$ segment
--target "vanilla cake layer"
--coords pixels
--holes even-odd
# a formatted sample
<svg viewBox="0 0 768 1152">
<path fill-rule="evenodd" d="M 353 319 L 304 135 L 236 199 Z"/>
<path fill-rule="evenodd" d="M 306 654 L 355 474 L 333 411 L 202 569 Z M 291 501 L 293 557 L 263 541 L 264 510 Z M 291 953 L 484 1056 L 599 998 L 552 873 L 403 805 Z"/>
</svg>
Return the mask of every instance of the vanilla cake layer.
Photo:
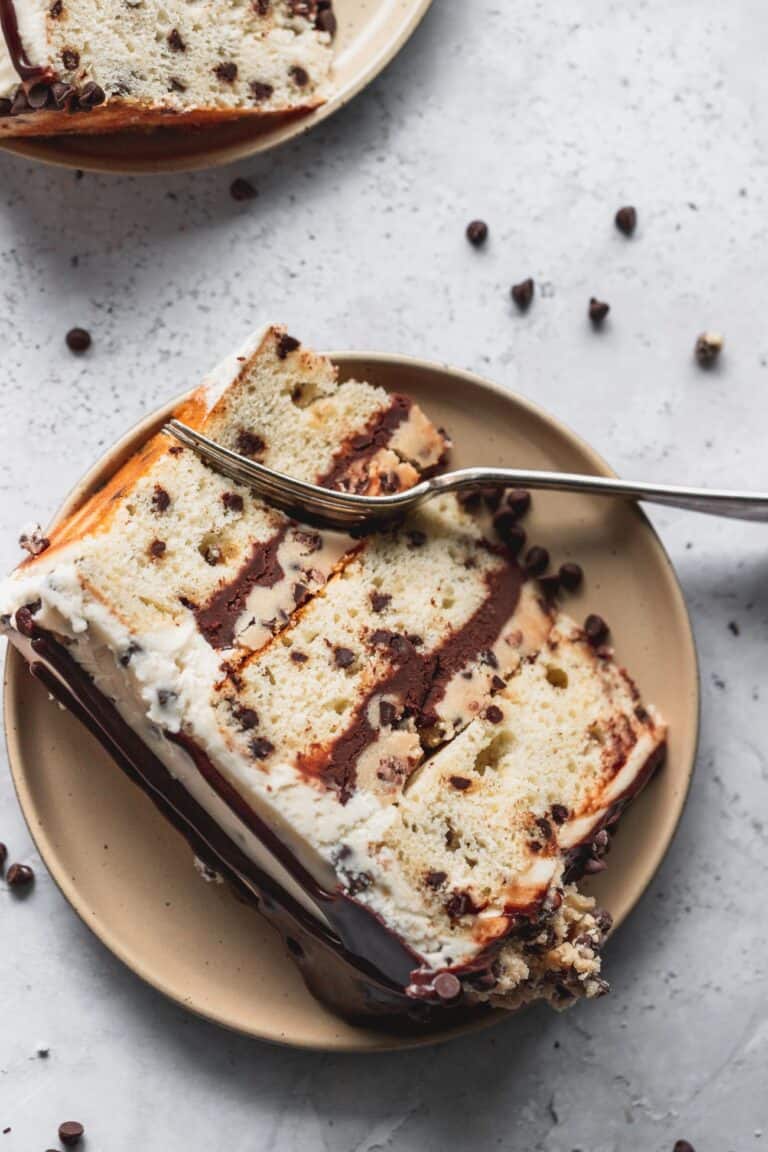
<svg viewBox="0 0 768 1152">
<path fill-rule="evenodd" d="M 335 21 L 329 0 L 163 0 L 0 0 L 3 36 L 0 42 L 0 135 L 23 136 L 72 132 L 101 132 L 126 127 L 173 123 L 197 124 L 246 117 L 253 118 L 311 110 L 324 102 L 328 95 Z"/>
<path fill-rule="evenodd" d="M 397 530 L 361 541 L 295 524 L 163 437 L 155 437 L 47 541 L 30 536 L 34 555 L 0 589 L 3 623 L 41 680 L 91 727 L 124 767 L 137 777 L 210 865 L 261 901 L 262 911 L 281 929 L 311 988 L 346 1014 L 403 1013 L 420 1006 L 503 1003 L 510 1007 L 544 996 L 557 1005 L 602 992 L 599 951 L 606 922 L 573 884 L 585 866 L 602 867 L 608 825 L 647 777 L 663 749 L 664 729 L 604 647 L 593 648 L 494 534 L 489 519 L 446 497 Z M 363 383 L 339 382 L 332 365 L 274 326 L 225 361 L 179 409 L 177 416 L 234 449 L 303 478 L 358 491 L 397 491 L 440 465 L 448 444 L 414 403 Z"/>
</svg>

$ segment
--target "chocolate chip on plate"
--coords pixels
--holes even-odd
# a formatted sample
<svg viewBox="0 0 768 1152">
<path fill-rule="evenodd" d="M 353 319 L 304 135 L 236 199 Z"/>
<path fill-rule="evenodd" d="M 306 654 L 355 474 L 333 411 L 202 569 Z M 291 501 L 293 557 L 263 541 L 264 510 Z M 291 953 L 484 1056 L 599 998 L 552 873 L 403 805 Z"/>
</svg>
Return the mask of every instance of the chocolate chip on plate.
<svg viewBox="0 0 768 1152">
<path fill-rule="evenodd" d="M 615 224 L 618 230 L 627 236 L 631 236 L 635 231 L 637 223 L 637 210 L 632 206 L 624 206 L 617 211 L 615 217 Z"/>
<path fill-rule="evenodd" d="M 482 246 L 487 239 L 489 232 L 487 222 L 477 219 L 472 221 L 467 226 L 466 233 L 467 238 L 472 245 L 476 247 Z"/>
<path fill-rule="evenodd" d="M 530 509 L 532 500 L 530 492 L 525 489 L 512 489 L 506 493 L 504 501 L 506 509 L 519 519 L 526 515 Z"/>
<path fill-rule="evenodd" d="M 534 282 L 532 278 L 528 278 L 513 285 L 511 289 L 511 296 L 515 304 L 520 311 L 524 311 L 528 309 L 533 299 L 535 287 Z"/>
<path fill-rule="evenodd" d="M 58 1134 L 60 1142 L 69 1148 L 79 1144 L 84 1134 L 84 1126 L 80 1123 L 76 1121 L 65 1121 L 59 1125 Z"/>
<path fill-rule="evenodd" d="M 528 550 L 525 556 L 524 563 L 524 570 L 527 575 L 533 577 L 538 577 L 543 575 L 549 565 L 550 557 L 548 550 L 539 546 L 534 546 Z"/>
<path fill-rule="evenodd" d="M 588 312 L 589 318 L 595 327 L 601 325 L 610 311 L 610 305 L 607 303 L 596 298 L 592 297 L 589 303 Z"/>
<path fill-rule="evenodd" d="M 27 887 L 34 881 L 34 873 L 31 867 L 27 865 L 18 863 L 14 863 L 7 869 L 6 880 L 9 887 L 15 889 L 22 889 Z"/>
<path fill-rule="evenodd" d="M 708 368 L 715 364 L 721 354 L 724 344 L 724 337 L 718 332 L 704 332 L 697 338 L 694 351 L 696 360 L 701 367 Z"/>
<path fill-rule="evenodd" d="M 79 327 L 74 327 L 68 331 L 65 338 L 67 346 L 73 353 L 82 354 L 90 348 L 92 341 L 91 335 L 86 329 Z"/>
<path fill-rule="evenodd" d="M 580 565 L 573 562 L 567 562 L 561 565 L 558 573 L 561 585 L 566 590 L 570 592 L 574 591 L 583 583 L 583 571 Z"/>
<path fill-rule="evenodd" d="M 526 542 L 527 537 L 525 531 L 517 522 L 517 517 L 513 511 L 504 511 L 494 517 L 493 525 L 498 536 L 515 556 L 519 554 Z"/>
<path fill-rule="evenodd" d="M 257 197 L 258 193 L 255 187 L 247 180 L 243 178 L 237 178 L 230 184 L 230 195 L 236 201 L 241 202 L 253 199 Z"/>
<path fill-rule="evenodd" d="M 555 600 L 561 589 L 561 583 L 559 573 L 546 574 L 538 578 L 538 585 L 543 597 L 547 600 Z"/>
<path fill-rule="evenodd" d="M 8 853 L 7 847 L 4 843 L 0 842 L 0 871 L 3 868 L 7 859 Z"/>
<path fill-rule="evenodd" d="M 585 635 L 589 643 L 594 647 L 598 647 L 605 643 L 609 635 L 609 627 L 603 618 L 596 614 L 591 614 L 587 616 L 584 626 Z"/>
<path fill-rule="evenodd" d="M 688 1140 L 677 1140 L 674 1146 L 673 1152 L 695 1152 L 695 1150 Z"/>
</svg>

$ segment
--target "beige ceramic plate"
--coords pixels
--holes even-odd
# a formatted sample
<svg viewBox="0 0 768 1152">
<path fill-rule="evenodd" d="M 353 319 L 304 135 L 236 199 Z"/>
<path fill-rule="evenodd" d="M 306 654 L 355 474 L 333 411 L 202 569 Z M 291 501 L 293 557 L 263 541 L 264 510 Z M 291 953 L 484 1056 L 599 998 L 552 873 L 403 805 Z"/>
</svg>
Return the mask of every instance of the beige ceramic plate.
<svg viewBox="0 0 768 1152">
<path fill-rule="evenodd" d="M 85 170 L 115 172 L 195 171 L 228 163 L 262 152 L 309 130 L 344 105 L 379 74 L 405 44 L 430 6 L 431 0 L 333 0 L 340 28 L 335 42 L 334 89 L 331 99 L 316 111 L 306 116 L 274 119 L 262 126 L 244 122 L 186 130 L 170 128 L 116 134 L 68 136 L 3 141 L 0 147 L 25 157 Z"/>
<path fill-rule="evenodd" d="M 372 1050 L 421 1043 L 348 1026 L 309 996 L 295 967 L 286 961 L 279 938 L 252 909 L 237 902 L 226 889 L 201 882 L 192 865 L 189 848 L 73 718 L 53 704 L 13 650 L 7 660 L 5 702 L 8 748 L 18 796 L 41 855 L 69 902 L 102 941 L 143 979 L 197 1013 L 254 1036 L 308 1048 Z M 536 496 L 528 527 L 536 541 L 549 546 L 557 561 L 570 557 L 585 565 L 586 593 L 569 601 L 569 609 L 579 618 L 596 608 L 611 622 L 619 657 L 633 671 L 646 697 L 662 708 L 671 728 L 669 761 L 621 823 L 610 858 L 611 868 L 591 886 L 619 923 L 632 910 L 663 858 L 681 813 L 694 762 L 698 721 L 698 686 L 695 650 L 684 602 L 673 569 L 644 515 L 616 501 L 542 493 Z M 455 438 L 455 464 L 503 464 L 608 474 L 607 466 L 575 436 L 530 404 L 469 374 L 402 358 L 345 353 L 333 356 L 345 374 L 410 393 Z M 70 496 L 60 514 L 69 513 L 167 417 L 171 404 L 130 432 L 85 478 Z"/>
</svg>

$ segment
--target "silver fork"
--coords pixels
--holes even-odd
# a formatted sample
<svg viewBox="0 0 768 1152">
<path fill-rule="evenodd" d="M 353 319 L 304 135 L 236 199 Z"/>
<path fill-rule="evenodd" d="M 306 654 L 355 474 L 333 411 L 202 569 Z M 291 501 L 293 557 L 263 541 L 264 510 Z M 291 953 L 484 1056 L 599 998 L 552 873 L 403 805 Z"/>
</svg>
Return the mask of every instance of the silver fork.
<svg viewBox="0 0 768 1152">
<path fill-rule="evenodd" d="M 742 520 L 768 522 L 768 494 L 683 487 L 629 481 L 587 475 L 507 468 L 475 467 L 448 472 L 423 481 L 408 490 L 390 495 L 370 497 L 336 491 L 290 477 L 223 447 L 186 425 L 172 418 L 162 430 L 192 450 L 218 471 L 258 492 L 266 501 L 298 520 L 333 529 L 371 531 L 397 521 L 430 499 L 447 493 L 492 487 L 563 491 L 615 497 L 664 505 Z"/>
</svg>

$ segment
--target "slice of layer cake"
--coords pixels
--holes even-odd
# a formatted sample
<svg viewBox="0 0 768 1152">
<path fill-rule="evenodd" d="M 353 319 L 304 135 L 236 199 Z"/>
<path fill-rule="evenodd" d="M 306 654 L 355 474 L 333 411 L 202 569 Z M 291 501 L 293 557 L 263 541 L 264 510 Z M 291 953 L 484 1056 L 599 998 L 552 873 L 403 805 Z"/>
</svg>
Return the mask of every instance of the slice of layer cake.
<svg viewBox="0 0 768 1152">
<path fill-rule="evenodd" d="M 322 104 L 328 95 L 335 21 L 330 0 L 171 0 L 0 0 L 0 135 L 22 136 L 112 131 L 127 127 L 166 124 L 199 124 L 308 111 Z"/>
<path fill-rule="evenodd" d="M 542 996 L 559 1005 L 604 991 L 598 954 L 606 921 L 574 885 L 584 868 L 601 867 L 610 824 L 659 759 L 665 732 L 604 646 L 597 648 L 553 604 L 552 589 L 516 563 L 518 504 L 491 517 L 482 502 L 443 498 L 392 532 L 359 540 L 297 524 L 206 466 L 192 453 L 158 435 L 137 452 L 109 482 L 49 536 L 26 535 L 31 556 L 0 589 L 4 627 L 46 685 L 85 722 L 184 833 L 205 865 L 224 875 L 280 929 L 312 990 L 347 1015 L 427 1015 L 488 1002 L 512 1007 Z M 307 480 L 368 493 L 400 490 L 441 464 L 449 444 L 414 403 L 368 384 L 339 380 L 333 366 L 275 326 L 258 334 L 179 407 L 177 417 L 243 454 Z"/>
</svg>

